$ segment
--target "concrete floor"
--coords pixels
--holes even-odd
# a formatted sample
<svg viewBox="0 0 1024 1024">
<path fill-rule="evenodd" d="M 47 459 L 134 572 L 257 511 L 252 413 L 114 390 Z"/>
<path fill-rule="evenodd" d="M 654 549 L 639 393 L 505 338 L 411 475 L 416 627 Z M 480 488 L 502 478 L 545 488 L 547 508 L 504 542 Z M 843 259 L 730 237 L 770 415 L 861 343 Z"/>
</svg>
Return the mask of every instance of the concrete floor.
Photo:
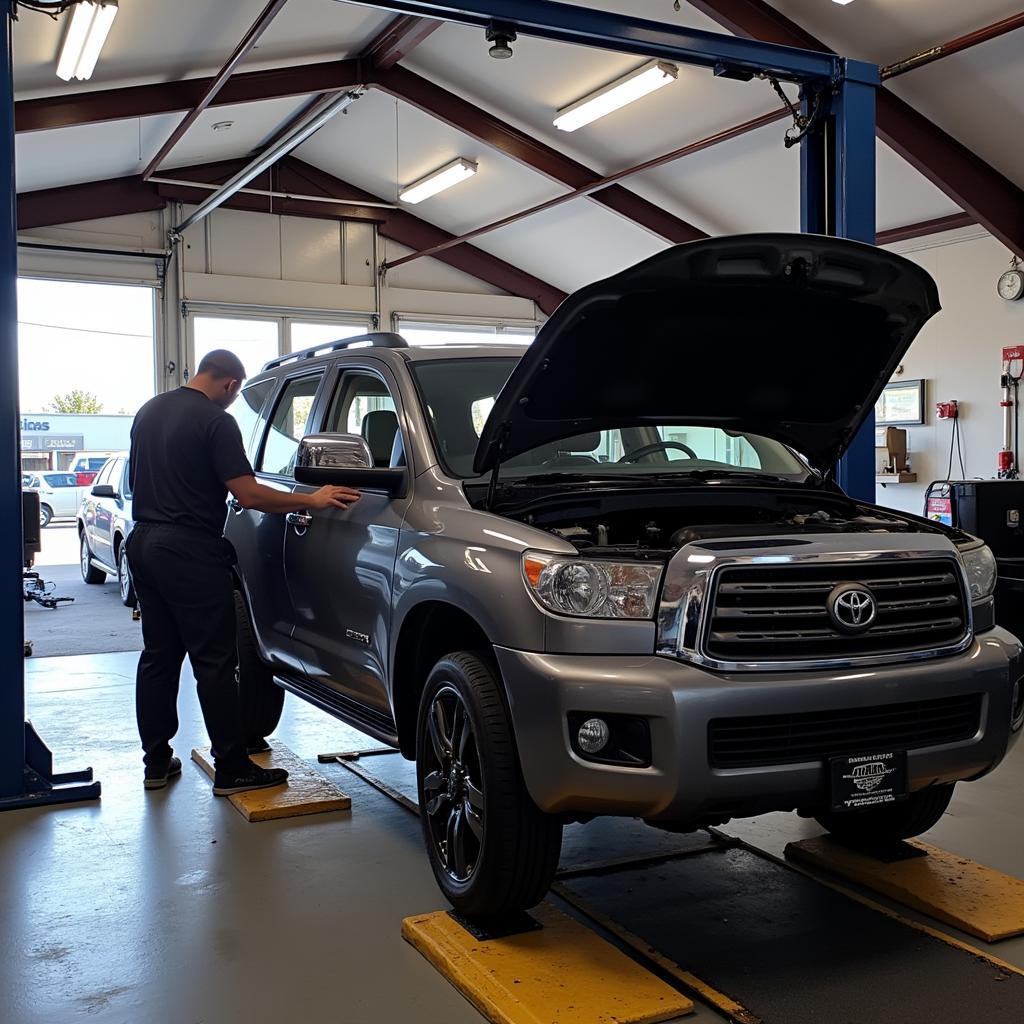
<svg viewBox="0 0 1024 1024">
<path fill-rule="evenodd" d="M 119 1024 L 259 1024 L 326 1019 L 339 1024 L 480 1022 L 480 1015 L 399 937 L 403 917 L 443 906 L 423 853 L 417 820 L 411 814 L 338 765 L 319 766 L 354 798 L 352 812 L 248 825 L 226 801 L 213 799 L 207 778 L 187 759 L 191 747 L 206 741 L 191 679 L 182 682 L 178 752 L 185 762 L 184 775 L 162 792 L 143 792 L 133 709 L 134 654 L 29 660 L 29 714 L 55 753 L 57 771 L 93 766 L 105 789 L 100 804 L 0 813 L 0 1020 L 5 1024 L 62 1024 L 73 1021 Z M 1023 745 L 993 777 L 964 787 L 931 841 L 1019 876 L 1024 875 L 1024 830 L 1020 817 L 1024 766 Z M 291 697 L 278 736 L 299 755 L 313 762 L 318 752 L 378 745 Z M 774 815 L 728 828 L 770 853 L 779 853 L 788 839 L 819 831 L 789 815 Z M 995 946 L 996 955 L 1024 967 L 1024 938 Z M 704 1007 L 687 1020 L 703 1023 L 722 1019 Z"/>
<path fill-rule="evenodd" d="M 142 650 L 141 623 L 132 621 L 130 611 L 120 601 L 116 577 L 110 575 L 103 585 L 86 585 L 81 578 L 77 529 L 75 520 L 54 522 L 41 531 L 42 548 L 34 567 L 45 581 L 55 584 L 55 595 L 73 597 L 74 603 L 47 609 L 33 602 L 25 604 L 24 625 L 26 638 L 33 641 L 34 657 L 104 653 Z"/>
</svg>

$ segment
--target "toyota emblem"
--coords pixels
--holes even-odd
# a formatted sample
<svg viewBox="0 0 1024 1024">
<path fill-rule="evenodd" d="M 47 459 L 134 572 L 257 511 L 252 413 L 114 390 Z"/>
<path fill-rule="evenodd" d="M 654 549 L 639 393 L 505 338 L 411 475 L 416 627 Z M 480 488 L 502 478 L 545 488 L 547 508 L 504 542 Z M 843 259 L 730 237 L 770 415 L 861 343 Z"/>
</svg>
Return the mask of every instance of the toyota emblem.
<svg viewBox="0 0 1024 1024">
<path fill-rule="evenodd" d="M 853 583 L 848 583 L 837 586 L 829 595 L 828 602 L 829 615 L 836 626 L 846 632 L 853 633 L 865 631 L 873 622 L 877 613 L 877 603 L 873 594 L 863 586 Z"/>
</svg>

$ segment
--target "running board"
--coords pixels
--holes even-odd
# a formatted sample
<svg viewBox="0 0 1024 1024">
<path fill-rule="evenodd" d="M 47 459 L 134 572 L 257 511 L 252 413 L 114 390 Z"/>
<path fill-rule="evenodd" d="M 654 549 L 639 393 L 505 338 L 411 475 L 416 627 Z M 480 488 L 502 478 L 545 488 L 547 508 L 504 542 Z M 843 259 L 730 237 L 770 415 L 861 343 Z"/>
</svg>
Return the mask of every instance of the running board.
<svg viewBox="0 0 1024 1024">
<path fill-rule="evenodd" d="M 116 576 L 117 574 L 117 569 L 109 566 L 102 562 L 94 556 L 90 558 L 90 565 L 106 573 L 106 574 Z"/>
<path fill-rule="evenodd" d="M 363 706 L 328 686 L 306 678 L 301 679 L 276 674 L 273 679 L 277 685 L 303 699 L 353 727 L 397 748 L 399 744 L 395 723 L 390 717 Z"/>
</svg>

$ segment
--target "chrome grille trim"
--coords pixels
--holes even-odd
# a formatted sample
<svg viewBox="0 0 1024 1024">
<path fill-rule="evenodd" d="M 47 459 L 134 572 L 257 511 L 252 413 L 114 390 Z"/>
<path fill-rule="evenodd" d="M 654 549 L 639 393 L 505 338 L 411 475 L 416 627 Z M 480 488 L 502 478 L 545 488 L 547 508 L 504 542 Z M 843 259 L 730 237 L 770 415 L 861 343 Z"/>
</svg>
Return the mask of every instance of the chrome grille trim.
<svg viewBox="0 0 1024 1024">
<path fill-rule="evenodd" d="M 717 671 L 770 671 L 826 669 L 904 663 L 961 653 L 973 643 L 973 620 L 965 574 L 954 544 L 940 535 L 841 534 L 796 538 L 788 536 L 695 542 L 679 550 L 668 564 L 659 608 L 657 652 Z M 943 607 L 943 602 L 914 596 L 918 588 L 956 581 L 963 614 L 940 616 L 948 628 L 953 619 L 963 618 L 963 636 L 953 643 L 913 645 L 909 650 L 844 654 L 832 656 L 794 656 L 785 660 L 750 655 L 739 661 L 708 654 L 704 643 L 710 620 L 711 599 L 716 587 L 759 587 L 761 593 L 785 593 L 802 591 L 802 599 L 791 604 L 804 607 L 807 595 L 806 583 L 762 584 L 718 582 L 724 568 L 734 566 L 744 567 L 802 565 L 836 568 L 835 583 L 857 579 L 858 566 L 892 566 L 896 561 L 905 563 L 908 575 L 874 586 L 880 602 L 907 613 L 917 607 L 925 614 L 911 622 L 890 625 L 891 636 L 902 631 L 936 633 L 944 627 L 929 628 L 938 620 L 926 613 Z M 911 562 L 924 559 L 948 563 L 948 570 L 915 572 Z M 773 631 L 772 640 L 790 642 L 786 634 Z M 827 615 L 821 615 L 821 630 L 831 631 Z M 729 625 L 741 630 L 743 616 L 737 616 Z M 821 581 L 818 593 L 825 593 L 826 581 Z"/>
</svg>

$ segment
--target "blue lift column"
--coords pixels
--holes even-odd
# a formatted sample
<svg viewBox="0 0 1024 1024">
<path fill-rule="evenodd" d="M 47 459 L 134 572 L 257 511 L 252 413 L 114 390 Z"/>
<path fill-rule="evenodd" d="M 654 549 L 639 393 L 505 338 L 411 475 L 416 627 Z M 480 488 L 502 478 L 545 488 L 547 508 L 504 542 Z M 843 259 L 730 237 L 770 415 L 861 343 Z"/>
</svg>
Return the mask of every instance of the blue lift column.
<svg viewBox="0 0 1024 1024">
<path fill-rule="evenodd" d="M 92 781 L 92 770 L 54 775 L 50 751 L 25 720 L 23 598 L 20 585 L 23 557 L 19 431 L 17 320 L 17 205 L 14 166 L 15 133 L 12 64 L 12 21 L 9 3 L 4 3 L 2 30 L 0 34 L 0 523 L 4 523 L 0 545 L 0 810 L 99 798 L 100 783 Z"/>
<path fill-rule="evenodd" d="M 841 65 L 842 74 L 827 97 L 822 98 L 817 122 L 801 143 L 801 202 L 802 230 L 848 238 L 874 244 L 876 235 L 875 106 L 880 76 L 876 65 L 844 59 Z M 875 426 L 873 409 L 837 467 L 837 481 L 846 492 L 857 499 L 875 502 Z M 816 105 L 812 86 L 802 89 L 802 115 L 810 118 Z"/>
</svg>

